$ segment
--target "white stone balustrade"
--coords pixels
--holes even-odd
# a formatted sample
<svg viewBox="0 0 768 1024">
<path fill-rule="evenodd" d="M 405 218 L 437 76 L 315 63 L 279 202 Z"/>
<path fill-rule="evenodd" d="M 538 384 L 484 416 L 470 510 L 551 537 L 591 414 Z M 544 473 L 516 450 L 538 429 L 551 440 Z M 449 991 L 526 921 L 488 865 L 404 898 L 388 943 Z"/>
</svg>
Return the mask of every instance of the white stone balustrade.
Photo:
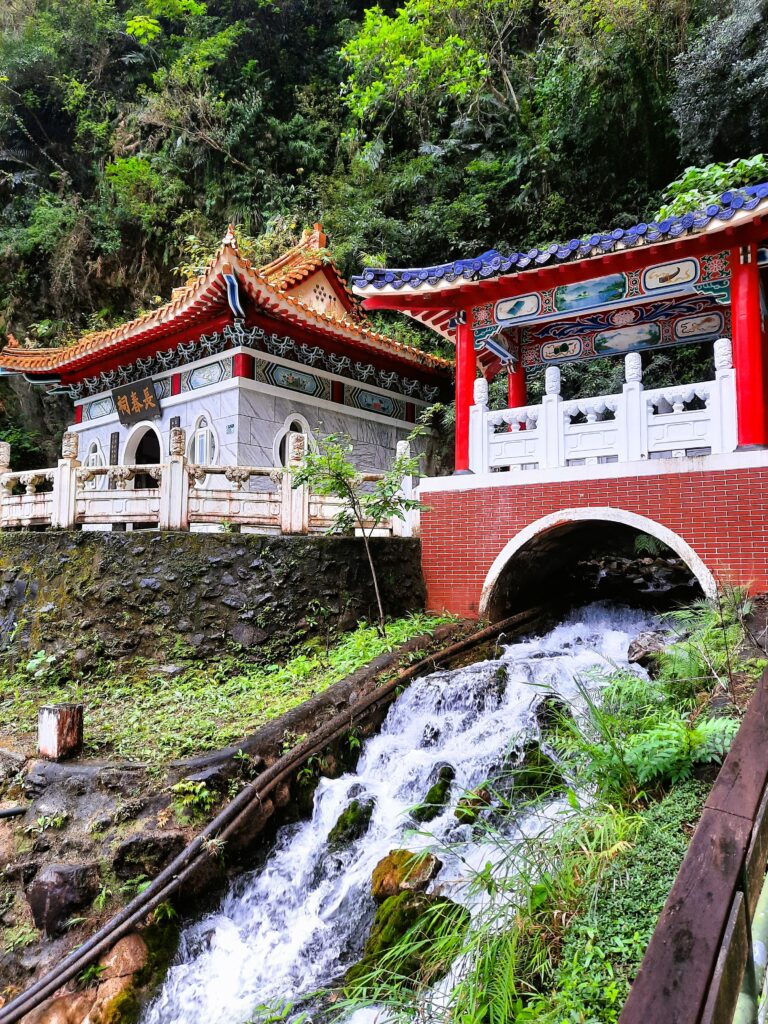
<svg viewBox="0 0 768 1024">
<path fill-rule="evenodd" d="M 715 379 L 705 382 L 644 391 L 642 380 L 642 362 L 638 352 L 625 356 L 625 382 L 622 393 L 564 402 L 560 394 L 560 368 L 548 366 L 545 372 L 545 394 L 540 405 L 489 411 L 487 383 L 482 379 L 475 382 L 475 403 L 470 412 L 470 470 L 477 474 L 508 470 L 532 470 L 615 462 L 626 463 L 645 459 L 729 453 L 737 448 L 735 373 L 732 365 L 731 342 L 724 338 L 715 342 Z"/>
<path fill-rule="evenodd" d="M 296 534 L 322 532 L 330 528 L 341 503 L 336 499 L 308 493 L 306 486 L 293 487 L 290 468 L 300 464 L 306 452 L 306 436 L 297 433 L 288 435 L 289 468 L 191 464 L 185 456 L 186 442 L 184 431 L 174 428 L 168 461 L 158 465 L 82 466 L 78 460 L 77 434 L 64 434 L 61 459 L 55 469 L 10 473 L 10 447 L 0 442 L 0 529 L 37 528 L 125 529 L 140 526 L 174 530 L 225 528 L 271 534 Z M 383 523 L 379 533 L 412 537 L 418 532 L 418 512 L 410 512 L 403 520 Z M 415 483 L 407 478 L 402 481 L 402 494 L 412 498 Z M 382 473 L 363 473 L 363 481 L 381 480 Z M 407 442 L 400 442 L 396 454 L 407 455 Z M 250 489 L 251 480 L 261 480 L 262 484 Z M 216 486 L 223 479 L 229 486 Z"/>
</svg>

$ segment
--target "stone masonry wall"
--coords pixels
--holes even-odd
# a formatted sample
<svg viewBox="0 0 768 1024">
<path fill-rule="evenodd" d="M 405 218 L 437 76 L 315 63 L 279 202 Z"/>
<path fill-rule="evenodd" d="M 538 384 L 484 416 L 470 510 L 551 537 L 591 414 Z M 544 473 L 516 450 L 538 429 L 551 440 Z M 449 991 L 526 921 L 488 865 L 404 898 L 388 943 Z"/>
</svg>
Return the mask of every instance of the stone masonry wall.
<svg viewBox="0 0 768 1024">
<path fill-rule="evenodd" d="M 0 650 L 18 655 L 39 650 L 67 652 L 84 660 L 96 653 L 109 657 L 140 656 L 167 661 L 186 656 L 210 657 L 239 645 L 258 654 L 260 648 L 270 655 L 329 625 L 350 626 L 361 617 L 375 617 L 375 599 L 362 539 L 329 537 L 270 537 L 251 535 L 138 532 L 111 533 L 48 531 L 0 534 Z M 372 544 L 387 614 L 398 615 L 423 608 L 425 595 L 418 539 L 374 538 Z"/>
</svg>

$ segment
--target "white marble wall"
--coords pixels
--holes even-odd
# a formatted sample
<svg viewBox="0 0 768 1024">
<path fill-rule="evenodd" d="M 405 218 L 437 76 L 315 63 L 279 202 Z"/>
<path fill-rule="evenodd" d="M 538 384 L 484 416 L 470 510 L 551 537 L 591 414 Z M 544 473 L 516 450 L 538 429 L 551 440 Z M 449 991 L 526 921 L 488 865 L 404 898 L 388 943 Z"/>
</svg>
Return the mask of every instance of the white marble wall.
<svg viewBox="0 0 768 1024">
<path fill-rule="evenodd" d="M 387 469 L 395 457 L 396 442 L 408 436 L 408 428 L 378 422 L 368 417 L 356 415 L 340 406 L 333 409 L 322 408 L 302 399 L 300 395 L 279 397 L 249 388 L 244 382 L 240 390 L 238 463 L 242 465 L 275 465 L 274 447 L 276 438 L 290 423 L 293 418 L 303 417 L 313 435 L 322 436 L 332 433 L 345 433 L 351 438 L 354 446 L 354 459 L 359 468 L 369 471 L 377 471 Z"/>
<path fill-rule="evenodd" d="M 116 431 L 120 435 L 118 463 L 125 464 L 135 446 L 135 439 L 151 424 L 161 435 L 162 458 L 168 457 L 171 419 L 178 417 L 189 441 L 200 416 L 206 416 L 216 435 L 218 465 L 276 466 L 275 441 L 295 417 L 303 418 L 314 437 L 338 432 L 349 435 L 353 442 L 355 463 L 363 470 L 378 471 L 388 468 L 394 459 L 397 441 L 408 436 L 408 427 L 378 421 L 368 414 L 356 414 L 341 407 L 323 408 L 298 395 L 277 396 L 255 388 L 251 382 L 236 378 L 221 384 L 162 401 L 161 419 L 130 427 L 121 425 L 116 414 L 72 427 L 79 435 L 79 459 L 84 460 L 93 441 L 99 442 L 105 462 L 109 462 L 110 435 Z"/>
</svg>

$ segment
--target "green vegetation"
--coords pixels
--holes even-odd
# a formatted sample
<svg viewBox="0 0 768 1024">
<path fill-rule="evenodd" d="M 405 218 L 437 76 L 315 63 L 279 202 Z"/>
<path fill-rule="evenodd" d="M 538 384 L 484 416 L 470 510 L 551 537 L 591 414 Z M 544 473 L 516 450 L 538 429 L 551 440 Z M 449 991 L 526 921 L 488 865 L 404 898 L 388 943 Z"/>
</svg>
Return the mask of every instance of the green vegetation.
<svg viewBox="0 0 768 1024">
<path fill-rule="evenodd" d="M 0 701 L 0 732 L 18 736 L 33 733 L 39 704 L 74 700 L 84 702 L 89 751 L 154 763 L 231 743 L 365 665 L 375 657 L 413 637 L 430 632 L 447 618 L 414 614 L 388 623 L 386 639 L 373 624 L 362 623 L 354 630 L 337 638 L 327 651 L 325 641 L 302 644 L 302 652 L 281 665 L 255 666 L 234 655 L 223 658 L 216 664 L 189 662 L 173 680 L 151 672 L 142 676 L 138 668 L 127 674 L 116 674 L 116 666 L 108 662 L 98 663 L 91 676 L 65 683 L 27 674 L 23 667 L 15 675 L 3 680 Z"/>
<path fill-rule="evenodd" d="M 489 851 L 489 861 L 480 869 L 464 861 L 464 876 L 470 896 L 478 897 L 469 929 L 460 921 L 428 934 L 429 909 L 414 919 L 372 960 L 367 956 L 346 976 L 341 1012 L 363 1005 L 382 1004 L 398 1020 L 438 1016 L 479 1024 L 566 1024 L 615 1024 L 704 802 L 714 766 L 721 761 L 737 728 L 739 713 L 766 661 L 750 656 L 745 620 L 751 605 L 736 591 L 711 604 L 702 601 L 667 618 L 678 638 L 658 660 L 656 678 L 648 679 L 623 671 L 583 681 L 573 710 L 554 700 L 545 738 L 557 761 L 533 759 L 530 749 L 511 768 L 470 793 L 452 795 L 460 820 Z M 566 785 L 564 807 L 530 837 L 509 826 L 519 819 L 521 795 L 534 807 L 561 794 Z M 433 982 L 457 956 L 465 966 L 446 991 L 432 989 Z"/>
<path fill-rule="evenodd" d="M 129 5 L 113 0 L 7 0 L 0 15 L 0 196 L 4 213 L 0 231 L 0 327 L 41 345 L 65 343 L 86 329 L 101 329 L 151 306 L 182 278 L 198 272 L 231 220 L 238 225 L 242 251 L 257 262 L 271 258 L 313 220 L 322 219 L 345 275 L 366 263 L 426 264 L 495 247 L 516 250 L 650 217 L 662 204 L 679 202 L 663 190 L 691 164 L 723 163 L 724 171 L 710 178 L 717 189 L 752 181 L 757 166 L 742 158 L 768 150 L 765 0 L 715 5 L 704 0 L 650 4 L 642 0 L 461 0 L 405 0 L 401 3 L 271 0 L 235 5 L 227 0 L 151 0 Z M 410 339 L 428 333 L 384 314 L 381 321 Z"/>
<path fill-rule="evenodd" d="M 380 593 L 377 573 L 370 546 L 370 538 L 386 519 L 404 520 L 407 513 L 421 507 L 419 500 L 404 496 L 401 489 L 405 478 L 412 478 L 419 473 L 420 456 L 412 456 L 403 452 L 398 454 L 387 471 L 373 482 L 367 481 L 352 461 L 353 443 L 347 435 L 330 434 L 317 440 L 316 446 L 308 449 L 302 463 L 294 471 L 294 486 L 307 485 L 314 494 L 340 499 L 341 505 L 334 517 L 333 532 L 351 533 L 358 529 L 363 539 L 374 586 L 379 614 L 378 626 L 382 636 L 386 636 L 386 622 Z M 418 431 L 413 431 L 408 440 L 413 441 Z"/>
</svg>

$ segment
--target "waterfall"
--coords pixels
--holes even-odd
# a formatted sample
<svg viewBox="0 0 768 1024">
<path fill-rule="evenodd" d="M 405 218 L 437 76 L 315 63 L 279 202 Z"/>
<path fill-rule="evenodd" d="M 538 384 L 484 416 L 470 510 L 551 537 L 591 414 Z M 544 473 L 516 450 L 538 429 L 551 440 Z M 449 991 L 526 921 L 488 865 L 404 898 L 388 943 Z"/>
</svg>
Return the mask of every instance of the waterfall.
<svg viewBox="0 0 768 1024">
<path fill-rule="evenodd" d="M 471 826 L 459 824 L 454 814 L 457 795 L 478 786 L 502 763 L 510 751 L 538 735 L 535 709 L 547 689 L 571 701 L 578 697 L 577 682 L 598 668 L 627 667 L 627 647 L 636 634 L 652 626 L 647 614 L 600 604 L 578 610 L 544 636 L 535 636 L 504 646 L 497 658 L 450 671 L 437 671 L 414 682 L 393 704 L 379 733 L 365 742 L 356 771 L 335 779 L 320 779 L 311 820 L 282 827 L 263 867 L 238 877 L 215 910 L 183 930 L 179 950 L 162 987 L 144 1013 L 141 1024 L 244 1024 L 259 1005 L 294 999 L 330 983 L 358 958 L 375 908 L 370 893 L 371 872 L 379 860 L 398 847 L 418 851 L 440 841 L 459 845 L 466 862 L 482 865 L 486 854 L 473 839 Z M 408 811 L 423 800 L 440 767 L 448 763 L 455 771 L 451 802 L 428 827 L 435 838 L 407 833 L 416 826 Z M 340 851 L 329 851 L 326 837 L 353 798 L 375 802 L 367 834 Z M 460 860 L 441 857 L 443 868 L 432 884 L 460 901 Z"/>
</svg>

